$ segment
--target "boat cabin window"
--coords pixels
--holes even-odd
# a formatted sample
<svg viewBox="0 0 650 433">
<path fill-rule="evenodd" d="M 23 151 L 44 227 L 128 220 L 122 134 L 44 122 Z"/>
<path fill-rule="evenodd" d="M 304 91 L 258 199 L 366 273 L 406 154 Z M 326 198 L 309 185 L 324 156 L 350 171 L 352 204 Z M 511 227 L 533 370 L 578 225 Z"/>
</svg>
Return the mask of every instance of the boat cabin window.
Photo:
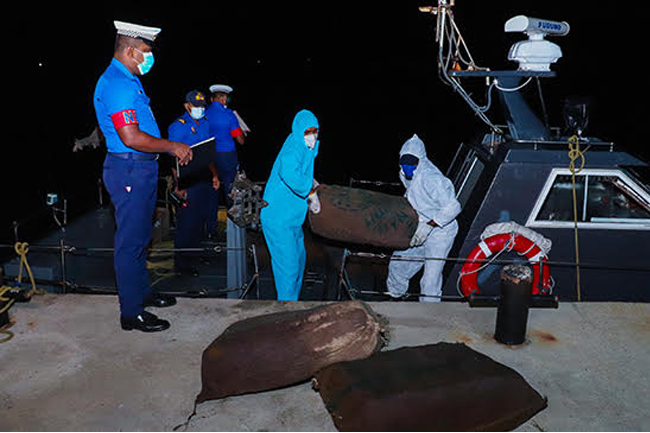
<svg viewBox="0 0 650 433">
<path fill-rule="evenodd" d="M 623 172 L 619 170 L 606 170 L 584 169 L 575 176 L 575 195 L 578 227 L 591 228 L 607 228 L 650 229 L 650 195 Z M 528 227 L 573 227 L 574 219 L 574 186 L 571 173 L 566 169 L 554 169 L 548 179 L 527 222 Z"/>
</svg>

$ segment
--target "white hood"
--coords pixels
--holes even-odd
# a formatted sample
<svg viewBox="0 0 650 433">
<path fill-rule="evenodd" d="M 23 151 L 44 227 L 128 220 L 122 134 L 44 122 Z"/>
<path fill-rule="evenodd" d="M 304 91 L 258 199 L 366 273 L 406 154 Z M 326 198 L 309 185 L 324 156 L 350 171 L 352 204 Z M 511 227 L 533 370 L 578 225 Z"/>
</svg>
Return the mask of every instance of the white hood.
<svg viewBox="0 0 650 433">
<path fill-rule="evenodd" d="M 404 143 L 400 151 L 400 157 L 405 154 L 412 154 L 419 159 L 418 166 L 414 173 L 412 180 L 407 180 L 400 168 L 400 178 L 407 189 L 405 195 L 412 207 L 418 212 L 420 219 L 427 222 L 433 220 L 438 226 L 443 227 L 453 222 L 461 210 L 453 185 L 427 157 L 425 145 L 416 134 Z"/>
</svg>

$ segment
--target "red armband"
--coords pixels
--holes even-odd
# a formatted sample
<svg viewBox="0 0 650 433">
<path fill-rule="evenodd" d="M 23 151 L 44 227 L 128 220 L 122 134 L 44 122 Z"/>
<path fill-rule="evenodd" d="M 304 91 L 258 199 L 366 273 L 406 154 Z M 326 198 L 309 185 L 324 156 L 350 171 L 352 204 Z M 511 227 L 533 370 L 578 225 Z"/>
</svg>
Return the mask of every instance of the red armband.
<svg viewBox="0 0 650 433">
<path fill-rule="evenodd" d="M 118 130 L 123 127 L 129 125 L 138 124 L 135 109 L 129 109 L 114 113 L 111 117 L 114 126 L 116 130 Z"/>
<path fill-rule="evenodd" d="M 233 129 L 235 130 L 230 131 L 231 136 L 234 138 L 243 134 L 243 133 L 242 129 L 238 127 L 239 128 Z"/>
</svg>

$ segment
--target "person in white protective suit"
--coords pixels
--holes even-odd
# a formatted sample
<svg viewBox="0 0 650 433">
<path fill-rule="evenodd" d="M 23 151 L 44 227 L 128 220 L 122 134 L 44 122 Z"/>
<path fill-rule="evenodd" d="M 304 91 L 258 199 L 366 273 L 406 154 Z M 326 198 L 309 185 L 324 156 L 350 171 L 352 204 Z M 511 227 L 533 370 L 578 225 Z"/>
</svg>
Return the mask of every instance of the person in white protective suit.
<svg viewBox="0 0 650 433">
<path fill-rule="evenodd" d="M 394 252 L 390 262 L 387 284 L 389 294 L 394 298 L 399 298 L 405 295 L 408 289 L 410 279 L 424 266 L 423 276 L 420 281 L 421 291 L 420 302 L 439 302 L 442 291 L 442 272 L 446 259 L 458 230 L 458 225 L 455 219 L 460 212 L 461 206 L 457 199 L 453 185 L 427 157 L 424 142 L 415 135 L 405 142 L 400 151 L 400 178 L 406 189 L 405 196 L 418 215 L 419 219 L 417 229 L 410 242 L 410 249 Z M 408 260 L 409 257 L 430 257 L 438 260 Z M 405 259 L 398 259 L 399 255 Z"/>
</svg>

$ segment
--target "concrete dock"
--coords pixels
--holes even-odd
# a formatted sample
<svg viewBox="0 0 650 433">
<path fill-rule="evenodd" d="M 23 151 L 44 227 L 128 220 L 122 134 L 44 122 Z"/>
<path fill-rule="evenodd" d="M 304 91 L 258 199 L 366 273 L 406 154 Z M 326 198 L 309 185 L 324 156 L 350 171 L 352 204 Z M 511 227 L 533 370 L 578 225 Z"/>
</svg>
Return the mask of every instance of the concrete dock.
<svg viewBox="0 0 650 433">
<path fill-rule="evenodd" d="M 306 383 L 277 390 L 205 402 L 198 406 L 196 415 L 185 425 L 200 387 L 201 352 L 231 323 L 256 315 L 292 309 L 310 308 L 317 303 L 179 298 L 176 307 L 153 311 L 173 324 L 168 331 L 152 334 L 122 331 L 119 326 L 117 296 L 48 294 L 35 296 L 29 304 L 15 304 L 10 311 L 14 338 L 0 345 L 0 431 L 170 431 L 174 429 L 192 431 L 337 431 L 319 395 Z M 509 348 L 493 340 L 496 312 L 494 308 L 470 308 L 467 304 L 445 303 L 369 303 L 374 310 L 388 319 L 390 332 L 389 349 L 441 342 L 462 342 L 519 372 L 539 393 L 548 398 L 548 407 L 517 429 L 521 431 L 650 431 L 650 406 L 647 397 L 650 386 L 650 304 L 612 303 L 564 303 L 556 310 L 531 309 L 526 344 Z M 468 401 L 468 408 L 481 402 Z"/>
</svg>

